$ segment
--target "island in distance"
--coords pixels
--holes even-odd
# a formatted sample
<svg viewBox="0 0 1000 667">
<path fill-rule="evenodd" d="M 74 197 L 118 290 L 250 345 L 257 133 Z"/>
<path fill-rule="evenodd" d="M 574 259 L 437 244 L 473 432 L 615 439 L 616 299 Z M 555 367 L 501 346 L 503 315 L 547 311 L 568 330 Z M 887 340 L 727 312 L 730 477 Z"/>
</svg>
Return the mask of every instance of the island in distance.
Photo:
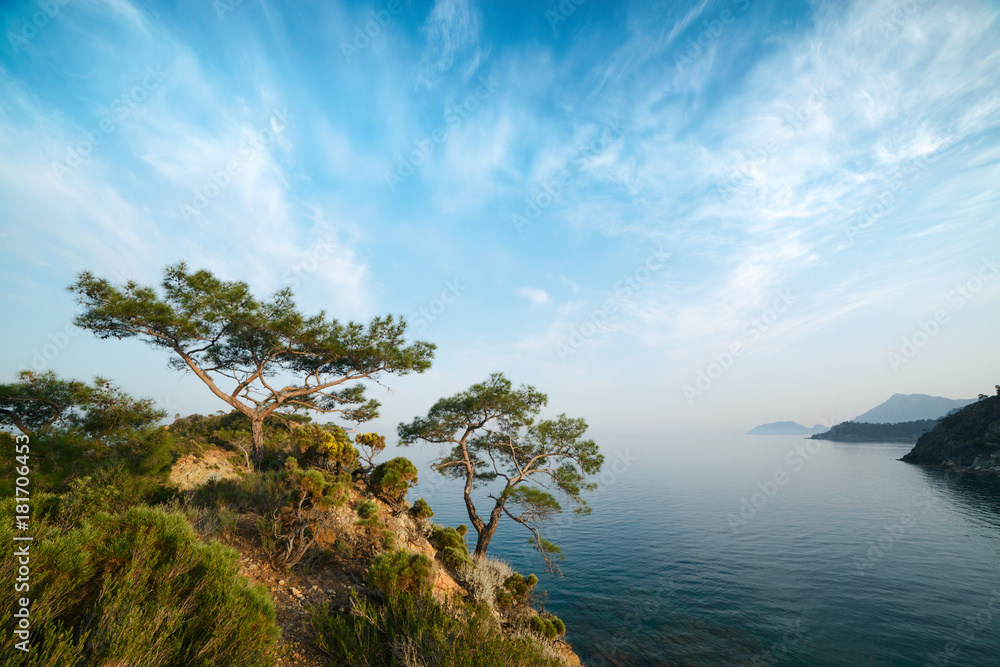
<svg viewBox="0 0 1000 667">
<path fill-rule="evenodd" d="M 795 422 L 788 421 L 764 424 L 756 427 L 747 432 L 747 435 L 809 435 L 821 432 L 827 430 L 823 425 L 817 425 L 811 428 L 803 426 Z"/>
</svg>

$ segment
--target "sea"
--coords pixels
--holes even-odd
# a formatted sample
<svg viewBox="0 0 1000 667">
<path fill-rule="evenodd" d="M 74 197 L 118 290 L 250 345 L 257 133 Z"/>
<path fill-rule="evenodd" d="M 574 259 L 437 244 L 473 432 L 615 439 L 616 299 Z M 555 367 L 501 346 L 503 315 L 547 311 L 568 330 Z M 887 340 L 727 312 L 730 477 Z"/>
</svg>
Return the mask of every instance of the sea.
<svg viewBox="0 0 1000 667">
<path fill-rule="evenodd" d="M 569 642 L 587 667 L 673 665 L 903 666 L 952 665 L 1000 666 L 1000 478 L 923 468 L 898 461 L 912 446 L 886 443 L 844 444 L 787 436 L 677 433 L 673 434 L 620 434 L 595 437 L 606 459 L 596 490 L 587 496 L 591 514 L 580 517 L 568 510 L 542 533 L 562 548 L 561 577 L 547 573 L 524 528 L 505 517 L 490 547 L 488 555 L 508 561 L 517 571 L 537 574 L 536 601 L 565 621 Z M 427 465 L 437 451 L 428 446 L 412 446 L 399 451 L 419 464 L 421 481 L 408 497 L 428 500 L 440 525 L 471 525 L 462 502 L 462 484 L 431 472 Z M 482 514 L 488 514 L 490 489 L 477 489 L 475 497 Z"/>
</svg>

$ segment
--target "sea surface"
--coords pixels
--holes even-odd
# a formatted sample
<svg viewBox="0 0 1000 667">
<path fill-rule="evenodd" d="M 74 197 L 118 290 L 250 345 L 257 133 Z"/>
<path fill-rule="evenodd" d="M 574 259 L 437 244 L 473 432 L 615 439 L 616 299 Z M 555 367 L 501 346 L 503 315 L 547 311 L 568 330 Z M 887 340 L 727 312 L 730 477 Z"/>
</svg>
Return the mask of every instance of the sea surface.
<svg viewBox="0 0 1000 667">
<path fill-rule="evenodd" d="M 595 436 L 607 460 L 598 491 L 590 495 L 591 515 L 581 518 L 568 514 L 544 534 L 563 548 L 562 577 L 546 575 L 540 556 L 528 545 L 529 531 L 505 518 L 488 553 L 509 561 L 518 571 L 538 573 L 540 599 L 568 625 L 567 638 L 586 665 L 845 665 L 1000 665 L 1000 479 L 921 468 L 897 461 L 911 446 L 894 444 L 842 444 L 785 436 L 675 434 Z M 436 450 L 414 446 L 400 450 L 420 465 L 421 481 L 409 498 L 425 497 L 435 511 L 434 521 L 446 525 L 470 524 L 462 502 L 461 484 L 430 472 L 426 466 Z M 477 505 L 487 514 L 488 490 L 478 490 Z"/>
</svg>

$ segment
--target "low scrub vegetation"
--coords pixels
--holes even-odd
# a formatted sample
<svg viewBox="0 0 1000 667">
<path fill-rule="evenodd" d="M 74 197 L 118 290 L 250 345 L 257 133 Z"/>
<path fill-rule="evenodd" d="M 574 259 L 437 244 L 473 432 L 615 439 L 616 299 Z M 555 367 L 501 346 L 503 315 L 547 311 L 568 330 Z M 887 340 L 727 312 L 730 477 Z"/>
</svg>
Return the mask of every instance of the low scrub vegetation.
<svg viewBox="0 0 1000 667">
<path fill-rule="evenodd" d="M 273 665 L 273 647 L 278 635 L 273 604 L 263 588 L 251 584 L 236 571 L 237 552 L 216 542 L 206 544 L 197 538 L 183 515 L 137 506 L 119 514 L 97 512 L 66 533 L 59 526 L 68 522 L 60 514 L 61 499 L 52 496 L 36 497 L 36 512 L 31 527 L 33 543 L 31 600 L 32 650 L 28 654 L 14 649 L 13 619 L 14 596 L 3 595 L 0 612 L 5 620 L 0 648 L 9 665 L 195 665 Z M 0 586 L 14 591 L 17 561 L 10 552 L 14 537 L 8 521 L 0 523 L 0 541 L 4 552 L 0 561 Z M 6 517 L 14 514 L 13 500 L 0 505 Z"/>
<path fill-rule="evenodd" d="M 357 597 L 349 614 L 336 613 L 326 606 L 312 608 L 310 618 L 317 637 L 317 644 L 332 660 L 332 664 L 354 667 L 404 667 L 412 665 L 433 665 L 437 667 L 563 667 L 564 663 L 548 646 L 529 635 L 508 636 L 499 630 L 486 605 L 457 603 L 445 607 L 428 594 L 415 596 L 405 592 L 380 604 Z"/>
</svg>

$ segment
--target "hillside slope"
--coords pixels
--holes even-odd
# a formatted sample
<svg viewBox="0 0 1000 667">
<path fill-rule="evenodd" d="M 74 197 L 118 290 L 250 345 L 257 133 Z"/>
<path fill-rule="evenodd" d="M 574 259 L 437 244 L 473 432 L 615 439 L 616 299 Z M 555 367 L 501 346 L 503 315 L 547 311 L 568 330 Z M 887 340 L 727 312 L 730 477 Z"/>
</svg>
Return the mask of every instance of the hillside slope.
<svg viewBox="0 0 1000 667">
<path fill-rule="evenodd" d="M 852 420 L 854 422 L 881 423 L 897 423 L 931 419 L 938 419 L 953 410 L 960 409 L 973 402 L 977 399 L 951 399 L 923 394 L 901 394 L 897 393 L 884 402 Z"/>
<path fill-rule="evenodd" d="M 998 395 L 982 399 L 969 405 L 961 410 L 940 420 L 935 428 L 920 437 L 913 449 L 901 459 L 906 462 L 957 470 L 967 470 L 1000 474 L 1000 392 Z"/>
<path fill-rule="evenodd" d="M 810 436 L 810 439 L 844 442 L 862 443 L 867 442 L 900 443 L 916 443 L 919 437 L 933 428 L 936 424 L 935 420 L 921 420 L 917 421 L 894 423 L 884 423 L 845 422 L 835 425 L 828 431 Z"/>
</svg>

